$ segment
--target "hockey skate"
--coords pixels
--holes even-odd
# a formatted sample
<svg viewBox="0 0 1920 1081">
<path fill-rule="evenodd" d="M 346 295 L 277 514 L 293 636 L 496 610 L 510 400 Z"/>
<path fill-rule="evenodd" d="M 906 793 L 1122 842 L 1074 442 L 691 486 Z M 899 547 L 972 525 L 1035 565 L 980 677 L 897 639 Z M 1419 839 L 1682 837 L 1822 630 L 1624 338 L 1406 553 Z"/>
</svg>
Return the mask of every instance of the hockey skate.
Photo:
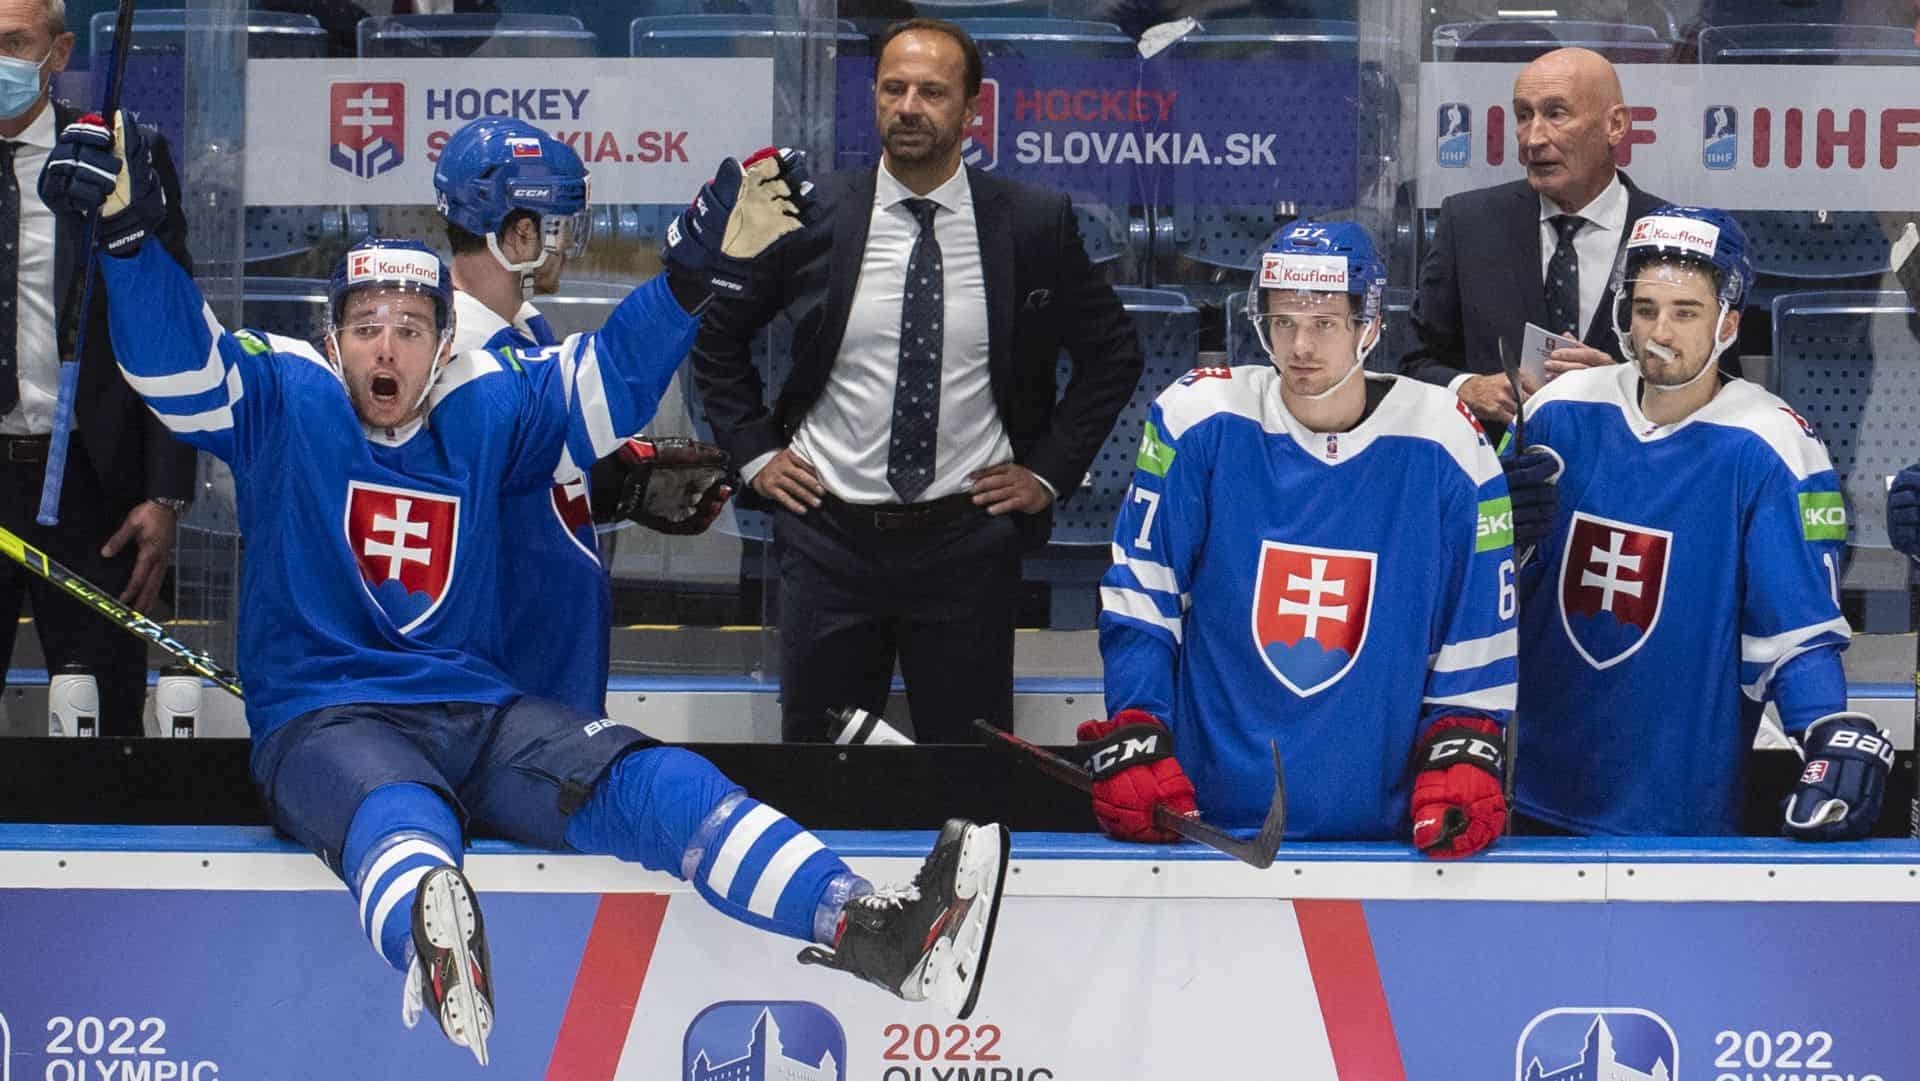
<svg viewBox="0 0 1920 1081">
<path fill-rule="evenodd" d="M 413 954 L 404 988 L 403 1021 L 410 1029 L 429 1008 L 450 1042 L 470 1049 L 482 1066 L 487 1065 L 487 1040 L 494 1023 L 489 957 L 479 905 L 472 889 L 458 869 L 444 866 L 425 875 L 417 889 L 413 909 Z"/>
<path fill-rule="evenodd" d="M 908 886 L 886 887 L 847 902 L 834 949 L 811 946 L 799 953 L 799 961 L 841 969 L 876 984 L 909 1001 L 932 1000 L 964 1020 L 972 1013 L 978 998 L 995 930 L 1002 886 L 1008 860 L 1008 831 L 998 824 L 978 825 L 954 818 L 945 824 L 929 857 Z"/>
</svg>

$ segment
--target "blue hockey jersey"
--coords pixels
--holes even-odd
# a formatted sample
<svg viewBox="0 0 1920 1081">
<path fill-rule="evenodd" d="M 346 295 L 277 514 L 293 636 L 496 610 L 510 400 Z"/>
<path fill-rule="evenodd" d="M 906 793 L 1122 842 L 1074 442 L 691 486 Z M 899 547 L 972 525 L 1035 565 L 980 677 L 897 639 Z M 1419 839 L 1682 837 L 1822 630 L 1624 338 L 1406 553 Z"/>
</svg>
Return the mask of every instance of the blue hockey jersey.
<svg viewBox="0 0 1920 1081">
<path fill-rule="evenodd" d="M 230 464 L 247 555 L 241 581 L 239 670 L 247 686 L 247 712 L 256 738 L 303 712 L 335 704 L 467 701 L 499 705 L 521 693 L 489 658 L 499 656 L 502 515 L 505 498 L 546 492 L 557 477 L 575 476 L 648 421 L 698 327 L 658 278 L 632 291 L 598 332 L 571 336 L 519 376 L 488 352 L 460 353 L 443 370 L 429 397 L 426 419 L 394 431 L 363 429 L 335 372 L 308 344 L 290 338 L 223 329 L 189 278 L 158 245 L 144 245 L 133 257 L 101 260 L 112 302 L 110 327 L 123 374 L 172 433 Z"/>
<path fill-rule="evenodd" d="M 496 659 L 516 687 L 528 694 L 560 701 L 589 714 L 604 715 L 608 673 L 611 600 L 591 516 L 587 477 L 577 475 L 558 480 L 546 491 L 505 497 L 502 511 L 506 542 L 503 547 L 501 654 Z M 479 349 L 496 352 L 508 365 L 523 371 L 557 341 L 548 323 L 531 304 L 525 304 L 510 324 L 471 295 L 455 291 L 455 353 Z M 569 598 L 565 604 L 554 604 L 555 597 Z"/>
<path fill-rule="evenodd" d="M 1276 741 L 1286 767 L 1289 838 L 1402 839 L 1410 834 L 1411 761 L 1420 735 L 1440 715 L 1470 714 L 1504 724 L 1514 704 L 1516 678 L 1511 513 L 1503 473 L 1478 424 L 1441 389 L 1392 376 L 1367 376 L 1390 386 L 1376 410 L 1351 432 L 1320 435 L 1301 425 L 1282 403 L 1278 373 L 1266 365 L 1194 370 L 1163 393 L 1150 410 L 1131 488 L 1116 524 L 1112 566 L 1103 580 L 1100 640 L 1109 713 L 1139 707 L 1166 720 L 1204 817 L 1231 828 L 1257 827 L 1272 796 L 1269 740 Z"/>
<path fill-rule="evenodd" d="M 1795 735 L 1820 716 L 1847 708 L 1840 654 L 1850 635 L 1835 598 L 1847 525 L 1838 483 L 1822 443 L 1785 403 L 1750 382 L 1732 379 L 1702 409 L 1676 425 L 1653 425 L 1639 409 L 1640 376 L 1630 364 L 1564 374 L 1527 403 L 1527 437 L 1561 459 L 1558 519 L 1522 576 L 1520 719 L 1516 763 L 1518 804 L 1526 813 L 1571 830 L 1608 834 L 1716 835 L 1737 832 L 1749 751 L 1765 700 L 1775 698 L 1785 730 Z"/>
</svg>

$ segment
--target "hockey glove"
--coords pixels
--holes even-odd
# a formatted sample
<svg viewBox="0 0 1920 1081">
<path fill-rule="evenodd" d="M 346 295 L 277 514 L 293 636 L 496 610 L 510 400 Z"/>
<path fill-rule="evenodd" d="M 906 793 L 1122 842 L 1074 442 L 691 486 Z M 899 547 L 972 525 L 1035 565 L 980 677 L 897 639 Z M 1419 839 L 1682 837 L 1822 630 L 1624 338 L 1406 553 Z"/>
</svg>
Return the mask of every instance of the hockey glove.
<svg viewBox="0 0 1920 1081">
<path fill-rule="evenodd" d="M 803 151 L 768 147 L 741 163 L 729 158 L 722 163 L 713 180 L 704 185 L 689 206 L 667 227 L 664 257 L 671 272 L 721 298 L 747 296 L 751 285 L 751 262 L 779 238 L 802 227 L 812 185 L 807 180 Z"/>
<path fill-rule="evenodd" d="M 85 216 L 99 210 L 98 236 L 109 255 L 132 256 L 142 240 L 164 220 L 167 210 L 164 191 L 153 168 L 146 137 L 123 109 L 111 134 L 99 114 L 86 114 L 71 124 L 59 135 L 37 185 L 41 200 L 57 215 Z"/>
<path fill-rule="evenodd" d="M 1897 474 L 1888 492 L 1886 516 L 1889 541 L 1892 547 L 1911 558 L 1920 558 L 1920 465 L 1909 465 Z"/>
<path fill-rule="evenodd" d="M 1507 812 L 1503 789 L 1505 763 L 1504 734 L 1498 725 L 1483 717 L 1456 715 L 1435 720 L 1421 741 L 1416 756 L 1412 797 L 1413 843 L 1425 855 L 1436 858 L 1466 857 L 1492 844 L 1504 830 Z"/>
<path fill-rule="evenodd" d="M 653 439 L 633 437 L 595 467 L 591 486 L 593 519 L 602 525 L 627 519 L 666 535 L 692 535 L 704 532 L 719 515 L 734 490 L 728 482 L 728 455 L 717 446 L 677 437 Z"/>
<path fill-rule="evenodd" d="M 1171 734 L 1157 717 L 1143 710 L 1126 709 L 1106 721 L 1088 720 L 1076 729 L 1093 779 L 1093 808 L 1096 821 L 1109 836 L 1119 840 L 1156 843 L 1176 841 L 1177 835 L 1153 825 L 1154 807 L 1164 804 L 1175 814 L 1191 817 L 1198 815 L 1194 788 L 1174 755 Z"/>
<path fill-rule="evenodd" d="M 1788 836 L 1804 840 L 1847 840 L 1868 837 L 1877 822 L 1894 756 L 1890 733 L 1878 728 L 1869 717 L 1855 713 L 1834 713 L 1814 721 L 1800 737 L 1807 763 L 1785 807 L 1783 831 Z"/>
<path fill-rule="evenodd" d="M 1559 461 L 1551 452 L 1535 447 L 1501 461 L 1506 477 L 1512 507 L 1513 546 L 1517 552 L 1537 545 L 1552 528 L 1557 511 L 1558 501 L 1557 479 L 1561 470 Z"/>
</svg>

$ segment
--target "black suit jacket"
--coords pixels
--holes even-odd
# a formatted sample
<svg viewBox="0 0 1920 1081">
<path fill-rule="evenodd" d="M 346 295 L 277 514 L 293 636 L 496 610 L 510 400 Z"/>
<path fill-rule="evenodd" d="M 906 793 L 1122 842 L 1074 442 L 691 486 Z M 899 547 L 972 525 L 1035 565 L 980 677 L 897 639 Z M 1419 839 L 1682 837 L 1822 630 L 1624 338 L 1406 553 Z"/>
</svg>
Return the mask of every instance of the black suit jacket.
<svg viewBox="0 0 1920 1081">
<path fill-rule="evenodd" d="M 1517 357 L 1526 322 L 1546 327 L 1548 316 L 1541 273 L 1540 196 L 1523 180 L 1450 196 L 1441 205 L 1435 237 L 1424 258 L 1411 320 L 1419 343 L 1401 360 L 1403 373 L 1443 386 L 1462 373 L 1489 374 L 1501 371 L 1497 341 L 1504 338 L 1508 350 Z M 1612 290 L 1606 290 L 1582 341 L 1622 361 L 1623 357 L 1611 328 Z M 1619 174 L 1628 194 L 1627 228 L 1622 230 L 1622 244 L 1634 221 L 1666 201 L 1639 190 L 1623 172 Z"/>
<path fill-rule="evenodd" d="M 85 355 L 80 358 L 72 450 L 87 455 L 118 514 L 146 499 L 160 497 L 191 499 L 194 491 L 196 451 L 171 436 L 122 377 L 115 360 L 108 326 L 106 285 L 96 274 L 89 311 L 80 313 L 77 299 L 69 310 L 68 294 L 77 261 L 83 258 L 84 220 L 62 216 L 56 222 L 54 282 L 59 344 L 63 356 L 70 355 L 80 319 L 86 319 Z M 179 182 L 165 139 L 146 128 L 156 171 L 167 196 L 168 214 L 155 236 L 183 268 L 192 271 Z M 80 115 L 79 109 L 55 102 L 55 125 L 62 130 Z M 22 198 L 37 198 L 33 192 L 23 192 Z"/>
<path fill-rule="evenodd" d="M 1132 322 L 1107 281 L 1086 256 L 1068 197 L 968 168 L 986 288 L 990 381 L 994 401 L 1017 462 L 1047 480 L 1063 500 L 1074 493 L 1139 381 L 1144 362 Z M 745 300 L 716 300 L 709 308 L 693 350 L 693 375 L 716 439 L 741 464 L 784 446 L 828 384 L 844 335 L 864 253 L 876 187 L 876 166 L 833 173 L 816 184 L 820 220 L 769 250 L 756 264 L 753 295 Z M 793 370 L 771 406 L 748 351 L 754 334 L 783 308 L 793 320 Z M 1056 389 L 1056 363 L 1063 347 L 1071 358 L 1072 374 L 1063 394 Z M 1042 540 L 1051 528 L 1050 512 L 1028 527 L 1030 541 Z"/>
</svg>

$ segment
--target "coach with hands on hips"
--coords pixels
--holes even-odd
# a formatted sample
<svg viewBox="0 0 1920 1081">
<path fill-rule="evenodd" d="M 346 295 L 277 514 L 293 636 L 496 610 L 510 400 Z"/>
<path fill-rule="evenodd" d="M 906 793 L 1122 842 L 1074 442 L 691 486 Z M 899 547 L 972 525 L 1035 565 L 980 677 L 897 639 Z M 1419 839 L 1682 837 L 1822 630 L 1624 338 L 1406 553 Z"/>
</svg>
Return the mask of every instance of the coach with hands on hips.
<svg viewBox="0 0 1920 1081">
<path fill-rule="evenodd" d="M 1640 190 L 1614 165 L 1613 150 L 1626 136 L 1630 119 L 1618 78 L 1607 59 L 1589 50 L 1566 47 L 1538 57 L 1515 78 L 1513 97 L 1517 157 L 1527 172 L 1523 179 L 1449 197 L 1442 204 L 1434 240 L 1423 258 L 1412 321 L 1420 343 L 1402 359 L 1403 373 L 1452 388 L 1481 420 L 1498 426 L 1511 422 L 1519 405 L 1502 371 L 1498 342 L 1517 357 L 1526 322 L 1578 339 L 1582 344 L 1556 350 L 1547 364 L 1549 375 L 1619 362 L 1622 356 L 1611 332 L 1607 284 L 1632 222 L 1665 201 Z"/>
<path fill-rule="evenodd" d="M 58 132 L 78 118 L 78 111 L 49 101 L 50 78 L 66 68 L 75 40 L 64 26 L 64 6 L 54 0 L 0 0 L 0 223 L 0 445 L 0 523 L 84 577 L 143 611 L 152 609 L 173 557 L 177 519 L 193 492 L 195 452 L 166 433 L 119 374 L 109 341 L 105 289 L 97 284 L 87 313 L 68 295 L 77 262 L 85 260 L 83 219 L 54 216 L 35 194 Z M 49 670 L 74 662 L 92 671 L 99 685 L 101 731 L 107 735 L 140 735 L 146 685 L 146 644 L 119 631 L 65 593 L 10 563 L 0 570 L 0 657 L 10 659 L 22 598 L 28 595 Z M 44 477 L 62 358 L 72 350 L 80 318 L 88 321 L 57 527 L 40 527 L 35 521 Z M 156 234 L 178 261 L 189 266 L 177 178 L 164 142 L 150 140 L 169 208 Z"/>
<path fill-rule="evenodd" d="M 1021 552 L 1045 541 L 1055 501 L 1076 489 L 1137 383 L 1143 363 L 1133 326 L 1110 286 L 1087 260 L 1067 196 L 962 167 L 963 130 L 975 113 L 982 72 L 978 49 L 960 26 L 918 18 L 889 28 L 881 44 L 874 95 L 883 151 L 880 165 L 832 173 L 817 184 L 823 222 L 786 240 L 760 262 L 751 298 L 714 303 L 693 350 L 693 373 L 714 431 L 758 497 L 773 504 L 782 598 L 781 674 L 786 738 L 820 739 L 830 707 L 884 708 L 897 652 L 906 682 L 915 736 L 924 742 L 969 740 L 971 718 L 1010 723 L 1014 608 Z M 794 318 L 794 368 L 771 408 L 749 353 L 753 335 L 782 308 Z M 1056 362 L 1063 347 L 1072 359 L 1072 377 L 1056 403 Z"/>
</svg>

